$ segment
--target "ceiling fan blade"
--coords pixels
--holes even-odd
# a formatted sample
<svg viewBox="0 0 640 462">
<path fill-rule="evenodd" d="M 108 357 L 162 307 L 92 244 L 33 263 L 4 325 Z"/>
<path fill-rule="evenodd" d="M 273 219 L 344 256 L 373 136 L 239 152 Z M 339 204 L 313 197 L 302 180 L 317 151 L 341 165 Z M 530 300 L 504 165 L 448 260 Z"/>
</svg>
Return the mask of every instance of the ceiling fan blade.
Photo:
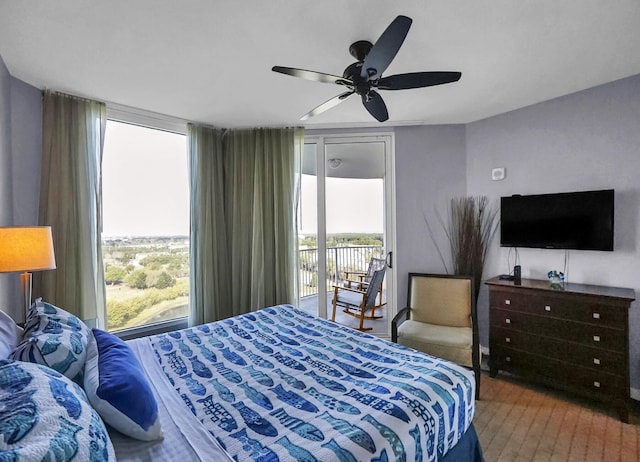
<svg viewBox="0 0 640 462">
<path fill-rule="evenodd" d="M 381 78 L 377 84 L 377 88 L 383 90 L 396 90 L 418 88 L 444 84 L 454 82 L 459 80 L 461 76 L 461 72 L 439 72 L 418 72 L 393 75 Z"/>
<path fill-rule="evenodd" d="M 349 80 L 339 76 L 318 72 L 301 69 L 278 66 L 272 67 L 272 71 L 305 79 L 315 81 L 326 83 L 332 83 L 349 86 L 353 86 L 353 82 Z"/>
<path fill-rule="evenodd" d="M 388 112 L 385 104 L 382 98 L 378 93 L 373 90 L 370 90 L 367 97 L 367 95 L 362 95 L 362 100 L 363 104 L 369 113 L 380 122 L 388 121 Z"/>
<path fill-rule="evenodd" d="M 369 52 L 363 63 L 361 71 L 361 77 L 371 80 L 376 80 L 384 72 L 396 55 L 399 49 L 404 41 L 412 22 L 410 18 L 401 15 L 396 17 L 383 33 Z"/>
<path fill-rule="evenodd" d="M 354 91 L 349 91 L 332 98 L 318 106 L 306 114 L 301 117 L 300 120 L 306 120 L 313 116 L 317 115 L 325 111 L 334 107 L 351 95 L 354 94 Z"/>
</svg>

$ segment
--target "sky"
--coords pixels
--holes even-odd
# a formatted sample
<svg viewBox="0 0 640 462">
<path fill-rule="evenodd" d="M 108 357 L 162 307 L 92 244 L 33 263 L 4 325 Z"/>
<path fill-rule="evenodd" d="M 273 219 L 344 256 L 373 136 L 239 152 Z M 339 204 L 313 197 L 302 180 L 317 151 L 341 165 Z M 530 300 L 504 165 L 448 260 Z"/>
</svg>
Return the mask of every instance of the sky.
<svg viewBox="0 0 640 462">
<path fill-rule="evenodd" d="M 185 236 L 189 234 L 189 193 L 186 139 L 184 135 L 150 129 L 130 124 L 108 121 L 107 125 L 103 155 L 103 237 L 130 236 Z"/>
<path fill-rule="evenodd" d="M 325 187 L 326 205 L 326 221 L 327 233 L 383 233 L 384 227 L 384 183 L 382 179 L 361 179 L 327 178 Z M 299 225 L 299 231 L 303 234 L 317 234 L 317 202 L 316 177 L 311 175 L 302 175 L 301 184 L 301 219 Z"/>
<path fill-rule="evenodd" d="M 146 236 L 187 236 L 189 232 L 189 192 L 186 136 L 108 120 L 105 141 L 102 166 L 103 196 L 103 237 Z M 326 189 L 327 233 L 357 232 L 362 233 L 383 233 L 383 179 L 357 179 L 327 178 Z M 316 234 L 317 219 L 316 215 L 317 205 L 316 176 L 302 175 L 300 232 L 304 234 Z"/>
</svg>

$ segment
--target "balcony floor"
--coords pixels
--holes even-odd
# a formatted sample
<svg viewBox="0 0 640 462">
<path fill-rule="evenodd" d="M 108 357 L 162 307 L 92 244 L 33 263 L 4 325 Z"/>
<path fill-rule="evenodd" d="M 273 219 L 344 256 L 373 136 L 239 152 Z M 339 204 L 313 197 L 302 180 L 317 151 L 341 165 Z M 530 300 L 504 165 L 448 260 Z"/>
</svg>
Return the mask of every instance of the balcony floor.
<svg viewBox="0 0 640 462">
<path fill-rule="evenodd" d="M 381 315 L 382 319 L 372 320 L 365 320 L 364 327 L 372 327 L 373 329 L 367 332 L 372 334 L 385 335 L 390 335 L 387 330 L 387 305 L 376 309 L 376 315 Z M 343 325 L 356 329 L 359 325 L 359 320 L 342 312 L 342 308 L 337 307 L 336 312 L 336 322 Z M 312 295 L 300 298 L 300 308 L 313 314 L 317 314 L 317 303 L 318 295 Z M 333 291 L 327 295 L 327 318 L 330 319 L 332 311 L 332 305 Z M 383 291 L 383 301 L 385 295 Z"/>
</svg>

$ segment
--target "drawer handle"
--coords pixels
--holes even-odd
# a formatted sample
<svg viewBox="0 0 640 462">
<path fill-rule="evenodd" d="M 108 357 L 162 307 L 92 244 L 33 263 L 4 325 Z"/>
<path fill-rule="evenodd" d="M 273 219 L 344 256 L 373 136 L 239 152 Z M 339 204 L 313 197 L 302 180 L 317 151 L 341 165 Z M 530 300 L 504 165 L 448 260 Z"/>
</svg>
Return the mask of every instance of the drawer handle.
<svg viewBox="0 0 640 462">
<path fill-rule="evenodd" d="M 594 335 L 593 337 L 593 341 L 596 342 L 600 342 L 600 336 L 598 335 Z"/>
<path fill-rule="evenodd" d="M 510 343 L 510 338 L 508 337 L 505 338 L 506 343 Z"/>
<path fill-rule="evenodd" d="M 506 299 L 505 302 L 506 305 L 510 305 L 511 303 L 512 302 L 508 299 Z"/>
<path fill-rule="evenodd" d="M 593 318 L 596 319 L 600 319 L 600 314 L 598 313 L 593 313 Z"/>
<path fill-rule="evenodd" d="M 601 386 L 599 381 L 594 381 L 593 385 L 595 386 L 593 387 L 600 388 L 600 386 Z"/>
<path fill-rule="evenodd" d="M 511 360 L 510 356 L 508 356 L 504 359 L 508 362 L 512 361 Z"/>
<path fill-rule="evenodd" d="M 546 311 L 550 312 L 551 310 L 551 306 L 547 305 L 545 305 L 545 311 Z"/>
<path fill-rule="evenodd" d="M 505 320 L 506 324 L 510 324 L 511 322 L 510 318 L 506 318 Z"/>
<path fill-rule="evenodd" d="M 593 358 L 593 363 L 597 365 L 600 365 L 600 359 L 596 358 Z"/>
</svg>

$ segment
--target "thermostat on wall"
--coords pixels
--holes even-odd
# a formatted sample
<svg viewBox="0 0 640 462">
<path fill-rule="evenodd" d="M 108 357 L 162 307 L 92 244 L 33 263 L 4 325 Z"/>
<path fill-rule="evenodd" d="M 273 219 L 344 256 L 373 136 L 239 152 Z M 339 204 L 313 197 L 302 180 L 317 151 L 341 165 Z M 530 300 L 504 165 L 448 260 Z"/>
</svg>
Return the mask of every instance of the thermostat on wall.
<svg viewBox="0 0 640 462">
<path fill-rule="evenodd" d="M 493 181 L 497 181 L 505 179 L 506 169 L 503 167 L 499 168 L 496 168 L 492 169 L 491 177 Z"/>
</svg>

